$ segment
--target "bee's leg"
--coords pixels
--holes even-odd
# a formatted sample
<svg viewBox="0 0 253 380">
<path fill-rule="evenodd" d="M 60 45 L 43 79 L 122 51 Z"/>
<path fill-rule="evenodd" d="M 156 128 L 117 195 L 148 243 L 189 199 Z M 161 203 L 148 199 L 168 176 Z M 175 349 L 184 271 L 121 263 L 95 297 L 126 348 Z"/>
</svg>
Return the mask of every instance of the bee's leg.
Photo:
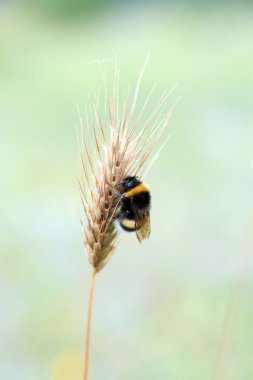
<svg viewBox="0 0 253 380">
<path fill-rule="evenodd" d="M 122 212 L 121 212 L 118 219 L 117 218 L 117 223 L 120 230 L 122 230 L 126 232 L 134 232 L 136 228 L 135 227 L 135 221 L 133 213 L 130 211 L 126 210 Z"/>
<path fill-rule="evenodd" d="M 123 195 L 123 194 L 118 191 L 119 190 L 113 189 L 111 190 L 115 193 L 114 194 L 121 198 Z"/>
<path fill-rule="evenodd" d="M 128 217 L 130 212 L 128 211 L 122 211 L 122 209 L 119 213 L 114 216 L 113 217 L 112 219 L 113 221 L 118 220 L 120 221 L 121 220 Z"/>
</svg>

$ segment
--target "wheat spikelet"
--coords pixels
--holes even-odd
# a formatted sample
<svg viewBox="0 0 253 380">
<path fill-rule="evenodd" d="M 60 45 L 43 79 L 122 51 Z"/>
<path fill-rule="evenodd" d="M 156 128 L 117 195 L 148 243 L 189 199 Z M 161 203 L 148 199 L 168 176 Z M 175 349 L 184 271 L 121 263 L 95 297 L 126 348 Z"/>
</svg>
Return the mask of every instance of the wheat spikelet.
<svg viewBox="0 0 253 380">
<path fill-rule="evenodd" d="M 120 107 L 119 86 L 119 75 L 116 63 L 112 93 L 110 97 L 105 79 L 104 83 L 103 104 L 102 106 L 99 92 L 93 104 L 86 106 L 85 121 L 80 117 L 82 133 L 79 143 L 81 162 L 81 175 L 79 179 L 79 183 L 85 222 L 81 220 L 83 231 L 83 239 L 89 261 L 96 272 L 100 271 L 108 261 L 114 249 L 118 233 L 114 226 L 113 219 L 119 207 L 122 179 L 129 175 L 138 175 L 141 179 L 152 162 L 152 157 L 167 126 L 171 111 L 165 112 L 168 97 L 172 90 L 164 92 L 154 106 L 149 116 L 143 122 L 141 120 L 153 93 L 154 87 L 150 92 L 141 109 L 136 116 L 136 105 L 142 79 L 147 61 L 146 61 L 137 82 L 131 103 L 129 90 L 123 103 Z"/>
</svg>

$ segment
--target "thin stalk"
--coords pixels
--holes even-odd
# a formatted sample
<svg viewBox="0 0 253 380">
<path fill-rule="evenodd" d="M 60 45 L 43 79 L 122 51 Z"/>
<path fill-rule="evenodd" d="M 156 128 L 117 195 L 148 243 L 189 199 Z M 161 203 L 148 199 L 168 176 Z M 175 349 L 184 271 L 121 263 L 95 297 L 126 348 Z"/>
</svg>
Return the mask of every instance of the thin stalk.
<svg viewBox="0 0 253 380">
<path fill-rule="evenodd" d="M 88 307 L 87 313 L 86 330 L 85 344 L 84 361 L 84 365 L 83 380 L 87 380 L 88 370 L 89 349 L 90 341 L 91 320 L 92 310 L 93 295 L 94 289 L 94 282 L 96 271 L 97 270 L 93 269 L 91 278 L 89 294 Z"/>
</svg>

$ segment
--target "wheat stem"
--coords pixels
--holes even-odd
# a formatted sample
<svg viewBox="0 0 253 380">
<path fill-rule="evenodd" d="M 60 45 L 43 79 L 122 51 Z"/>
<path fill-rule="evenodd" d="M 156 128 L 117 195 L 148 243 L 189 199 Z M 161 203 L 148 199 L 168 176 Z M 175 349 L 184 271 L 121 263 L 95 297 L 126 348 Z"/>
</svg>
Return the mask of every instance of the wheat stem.
<svg viewBox="0 0 253 380">
<path fill-rule="evenodd" d="M 85 344 L 84 361 L 84 365 L 83 380 L 87 380 L 88 370 L 89 349 L 90 337 L 91 324 L 92 304 L 93 300 L 94 284 L 96 269 L 93 269 L 91 278 L 89 294 L 88 307 L 87 312 L 86 331 Z"/>
</svg>

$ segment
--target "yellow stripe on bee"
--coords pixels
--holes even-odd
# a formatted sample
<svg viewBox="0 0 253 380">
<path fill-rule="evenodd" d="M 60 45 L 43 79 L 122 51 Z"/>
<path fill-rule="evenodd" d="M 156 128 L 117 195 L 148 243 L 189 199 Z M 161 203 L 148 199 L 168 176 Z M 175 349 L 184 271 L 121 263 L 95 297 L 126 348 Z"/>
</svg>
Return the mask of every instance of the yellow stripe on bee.
<svg viewBox="0 0 253 380">
<path fill-rule="evenodd" d="M 135 222 L 134 220 L 130 220 L 130 219 L 125 218 L 121 220 L 121 224 L 125 227 L 129 229 L 135 229 Z"/>
<path fill-rule="evenodd" d="M 125 198 L 126 197 L 131 197 L 139 193 L 146 192 L 150 191 L 149 190 L 148 186 L 142 183 L 138 185 L 132 189 L 128 191 L 123 194 Z"/>
</svg>

